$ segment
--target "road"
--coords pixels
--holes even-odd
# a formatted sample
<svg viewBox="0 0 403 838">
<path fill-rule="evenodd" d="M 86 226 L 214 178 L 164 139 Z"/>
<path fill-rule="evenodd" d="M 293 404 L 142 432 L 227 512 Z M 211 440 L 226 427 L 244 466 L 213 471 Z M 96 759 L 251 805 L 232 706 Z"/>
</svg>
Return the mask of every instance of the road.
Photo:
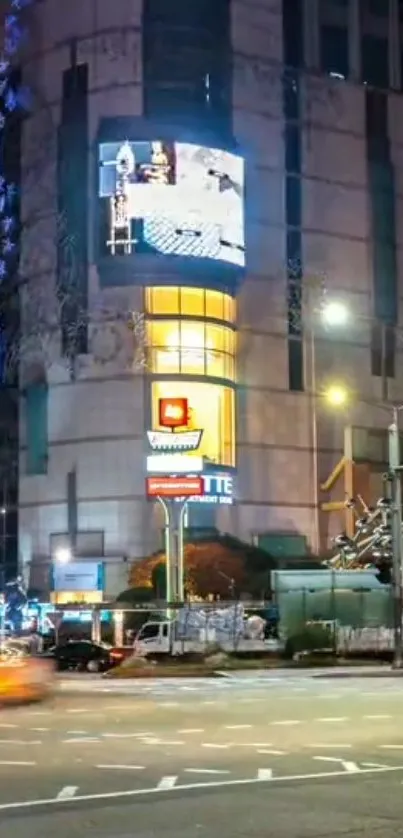
<svg viewBox="0 0 403 838">
<path fill-rule="evenodd" d="M 53 705 L 3 710 L 0 716 L 0 838 L 26 838 L 28 829 L 30 838 L 79 838 L 132 838 L 134 825 L 136 838 L 191 838 L 205 835 L 209 838 L 255 838 L 272 834 L 283 838 L 321 838 L 328 836 L 387 838 L 403 834 L 403 678 L 360 678 L 339 679 L 267 675 L 242 678 L 178 682 L 157 681 L 136 683 L 122 689 L 96 680 L 63 681 Z"/>
</svg>

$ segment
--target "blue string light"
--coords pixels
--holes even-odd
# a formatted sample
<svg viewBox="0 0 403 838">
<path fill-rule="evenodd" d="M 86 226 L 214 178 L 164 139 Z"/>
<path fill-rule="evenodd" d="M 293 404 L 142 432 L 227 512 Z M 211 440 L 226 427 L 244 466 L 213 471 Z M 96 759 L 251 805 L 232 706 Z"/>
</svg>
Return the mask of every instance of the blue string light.
<svg viewBox="0 0 403 838">
<path fill-rule="evenodd" d="M 10 265 L 10 259 L 14 254 L 17 244 L 16 237 L 18 229 L 17 205 L 18 191 L 16 184 L 7 182 L 4 166 L 6 132 L 8 120 L 17 110 L 26 108 L 29 100 L 28 92 L 21 84 L 17 83 L 13 71 L 15 67 L 15 59 L 26 37 L 27 32 L 23 22 L 23 10 L 31 4 L 34 0 L 9 0 L 9 10 L 4 19 L 4 37 L 3 46 L 0 57 L 0 97 L 1 101 L 0 116 L 0 283 L 4 281 L 8 276 Z"/>
</svg>

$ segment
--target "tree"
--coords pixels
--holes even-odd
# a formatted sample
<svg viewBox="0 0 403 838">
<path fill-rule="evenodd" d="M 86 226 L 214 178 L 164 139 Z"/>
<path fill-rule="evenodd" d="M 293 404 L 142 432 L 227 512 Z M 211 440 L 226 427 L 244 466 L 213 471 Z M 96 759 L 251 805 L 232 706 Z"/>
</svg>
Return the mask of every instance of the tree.
<svg viewBox="0 0 403 838">
<path fill-rule="evenodd" d="M 257 595 L 270 590 L 269 575 L 274 563 L 265 551 L 243 543 L 230 536 L 223 536 L 216 539 L 186 544 L 184 550 L 185 588 L 188 595 L 206 598 L 210 595 L 218 596 L 224 599 L 230 599 L 246 592 Z M 166 559 L 162 551 L 135 563 L 132 567 L 129 579 L 131 585 L 152 588 L 160 596 L 165 596 L 166 584 Z"/>
</svg>

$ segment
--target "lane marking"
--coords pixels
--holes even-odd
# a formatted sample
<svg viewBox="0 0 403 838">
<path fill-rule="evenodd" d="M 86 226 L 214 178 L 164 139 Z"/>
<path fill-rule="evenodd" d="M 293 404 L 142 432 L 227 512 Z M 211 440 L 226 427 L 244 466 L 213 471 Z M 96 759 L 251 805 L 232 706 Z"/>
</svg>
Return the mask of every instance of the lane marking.
<svg viewBox="0 0 403 838">
<path fill-rule="evenodd" d="M 388 719 L 392 718 L 392 715 L 388 714 L 370 714 L 362 716 L 365 719 L 371 720 L 384 719 Z"/>
<path fill-rule="evenodd" d="M 218 775 L 227 774 L 231 774 L 231 770 L 217 769 L 203 769 L 187 768 L 183 770 L 186 773 L 201 774 Z"/>
<path fill-rule="evenodd" d="M 21 761 L 1 760 L 0 762 L 0 766 L 24 766 L 22 767 L 36 766 L 38 762 L 32 761 Z"/>
<path fill-rule="evenodd" d="M 29 740 L 29 741 L 13 739 L 3 739 L 5 740 L 0 740 L 0 744 L 13 745 L 20 745 L 24 746 L 31 745 L 40 745 L 42 744 L 42 740 Z"/>
<path fill-rule="evenodd" d="M 368 762 L 363 762 L 362 765 L 367 768 L 386 768 L 387 766 L 383 764 Z"/>
<path fill-rule="evenodd" d="M 334 723 L 345 722 L 349 720 L 349 717 L 325 717 L 321 718 L 318 718 L 314 720 L 318 722 L 329 723 Z"/>
<path fill-rule="evenodd" d="M 380 745 L 379 747 L 383 749 L 391 749 L 398 750 L 403 749 L 403 744 L 392 744 L 388 745 Z"/>
<path fill-rule="evenodd" d="M 0 728 L 11 729 L 15 729 L 19 726 L 17 724 L 13 724 L 4 723 L 0 724 Z"/>
<path fill-rule="evenodd" d="M 88 743 L 98 743 L 101 741 L 99 738 L 91 737 L 73 737 L 75 738 L 63 739 L 62 742 L 63 744 L 67 744 Z"/>
<path fill-rule="evenodd" d="M 88 708 L 69 708 L 71 709 L 67 709 L 67 713 L 72 714 L 86 713 L 91 712 Z"/>
<path fill-rule="evenodd" d="M 287 752 L 279 750 L 265 749 L 258 749 L 257 753 L 262 754 L 271 755 L 282 756 L 287 755 Z"/>
<path fill-rule="evenodd" d="M 202 747 L 206 748 L 215 749 L 227 749 L 230 747 L 229 744 L 208 743 L 207 743 L 202 743 Z"/>
<path fill-rule="evenodd" d="M 95 766 L 97 769 L 114 770 L 145 770 L 145 766 L 132 765 L 112 764 L 99 764 Z"/>
<path fill-rule="evenodd" d="M 301 724 L 301 720 L 277 720 L 279 721 L 274 721 L 270 722 L 271 725 L 284 726 L 290 726 L 297 725 Z"/>
<path fill-rule="evenodd" d="M 182 734 L 202 733 L 203 733 L 205 729 L 199 728 L 188 728 L 186 729 L 180 729 L 175 732 Z"/>
<path fill-rule="evenodd" d="M 231 730 L 235 730 L 248 729 L 252 728 L 254 726 L 251 724 L 236 724 L 234 725 L 224 725 L 225 729 Z"/>
<path fill-rule="evenodd" d="M 335 762 L 340 763 L 346 771 L 351 773 L 360 771 L 360 769 L 356 763 L 349 761 L 345 761 L 342 759 L 332 757 L 318 756 L 314 756 L 313 759 L 318 761 Z"/>
<path fill-rule="evenodd" d="M 83 736 L 87 735 L 87 731 L 83 730 L 69 730 L 66 732 L 68 736 Z"/>
<path fill-rule="evenodd" d="M 160 745 L 182 746 L 186 744 L 184 740 L 164 740 L 157 738 L 151 738 L 145 737 L 141 741 L 147 745 L 153 745 L 162 746 Z"/>
<path fill-rule="evenodd" d="M 46 727 L 32 727 L 34 728 L 30 728 L 28 729 L 32 732 L 48 732 L 50 729 Z"/>
<path fill-rule="evenodd" d="M 78 786 L 66 786 L 61 789 L 57 796 L 57 800 L 66 800 L 74 798 L 75 795 L 78 790 Z"/>
<path fill-rule="evenodd" d="M 173 789 L 176 784 L 178 777 L 176 776 L 170 775 L 172 776 L 166 776 L 161 779 L 158 784 L 157 787 L 158 790 L 168 790 Z"/>
<path fill-rule="evenodd" d="M 159 707 L 166 707 L 170 708 L 175 707 L 175 708 L 180 706 L 179 702 L 160 702 L 156 705 Z"/>
<path fill-rule="evenodd" d="M 257 779 L 260 781 L 265 781 L 272 780 L 273 774 L 272 769 L 259 768 L 257 774 Z"/>
<path fill-rule="evenodd" d="M 61 806 L 73 803 L 134 798 L 144 796 L 151 796 L 170 789 L 161 789 L 157 786 L 151 788 L 112 792 L 98 793 L 86 795 L 80 795 L 62 800 L 55 798 L 45 798 L 33 800 L 0 804 L 0 811 L 10 811 L 24 809 Z M 399 766 L 390 766 L 383 768 L 366 768 L 356 772 L 348 773 L 344 770 L 284 776 L 272 777 L 270 784 L 318 780 L 332 779 L 337 777 L 351 780 L 377 774 L 403 772 L 403 765 Z M 238 787 L 258 785 L 264 782 L 256 778 L 240 779 L 181 784 L 174 787 L 174 791 L 191 791 L 205 789 Z"/>
</svg>

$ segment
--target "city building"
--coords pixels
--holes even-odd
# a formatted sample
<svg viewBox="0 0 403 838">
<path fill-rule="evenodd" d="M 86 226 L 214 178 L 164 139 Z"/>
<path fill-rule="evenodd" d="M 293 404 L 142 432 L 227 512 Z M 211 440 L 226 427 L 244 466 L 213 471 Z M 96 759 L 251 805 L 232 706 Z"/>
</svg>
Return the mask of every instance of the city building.
<svg viewBox="0 0 403 838">
<path fill-rule="evenodd" d="M 354 424 L 354 456 L 372 459 L 371 429 L 385 427 L 389 417 L 374 402 L 403 395 L 400 324 L 403 229 L 403 4 L 393 0 L 94 0 L 71 0 L 61 14 L 59 0 L 41 0 L 26 11 L 29 38 L 22 58 L 24 79 L 32 93 L 33 107 L 23 126 L 22 262 L 31 292 L 22 298 L 21 421 L 20 435 L 19 544 L 21 562 L 34 588 L 51 588 L 55 601 L 96 600 L 125 588 L 128 564 L 161 546 L 164 524 L 162 507 L 146 494 L 148 430 L 161 431 L 161 400 L 187 399 L 187 428 L 203 431 L 201 445 L 212 501 L 188 504 L 187 526 L 219 529 L 284 556 L 327 550 L 345 514 L 322 512 L 321 502 L 343 501 L 346 485 L 319 489 L 344 454 L 345 425 Z M 324 305 L 340 306 L 348 316 L 323 318 Z M 351 393 L 348 408 L 340 394 L 346 386 Z M 329 406 L 324 396 L 331 386 L 335 397 Z M 377 481 L 367 473 L 365 491 Z"/>
</svg>

